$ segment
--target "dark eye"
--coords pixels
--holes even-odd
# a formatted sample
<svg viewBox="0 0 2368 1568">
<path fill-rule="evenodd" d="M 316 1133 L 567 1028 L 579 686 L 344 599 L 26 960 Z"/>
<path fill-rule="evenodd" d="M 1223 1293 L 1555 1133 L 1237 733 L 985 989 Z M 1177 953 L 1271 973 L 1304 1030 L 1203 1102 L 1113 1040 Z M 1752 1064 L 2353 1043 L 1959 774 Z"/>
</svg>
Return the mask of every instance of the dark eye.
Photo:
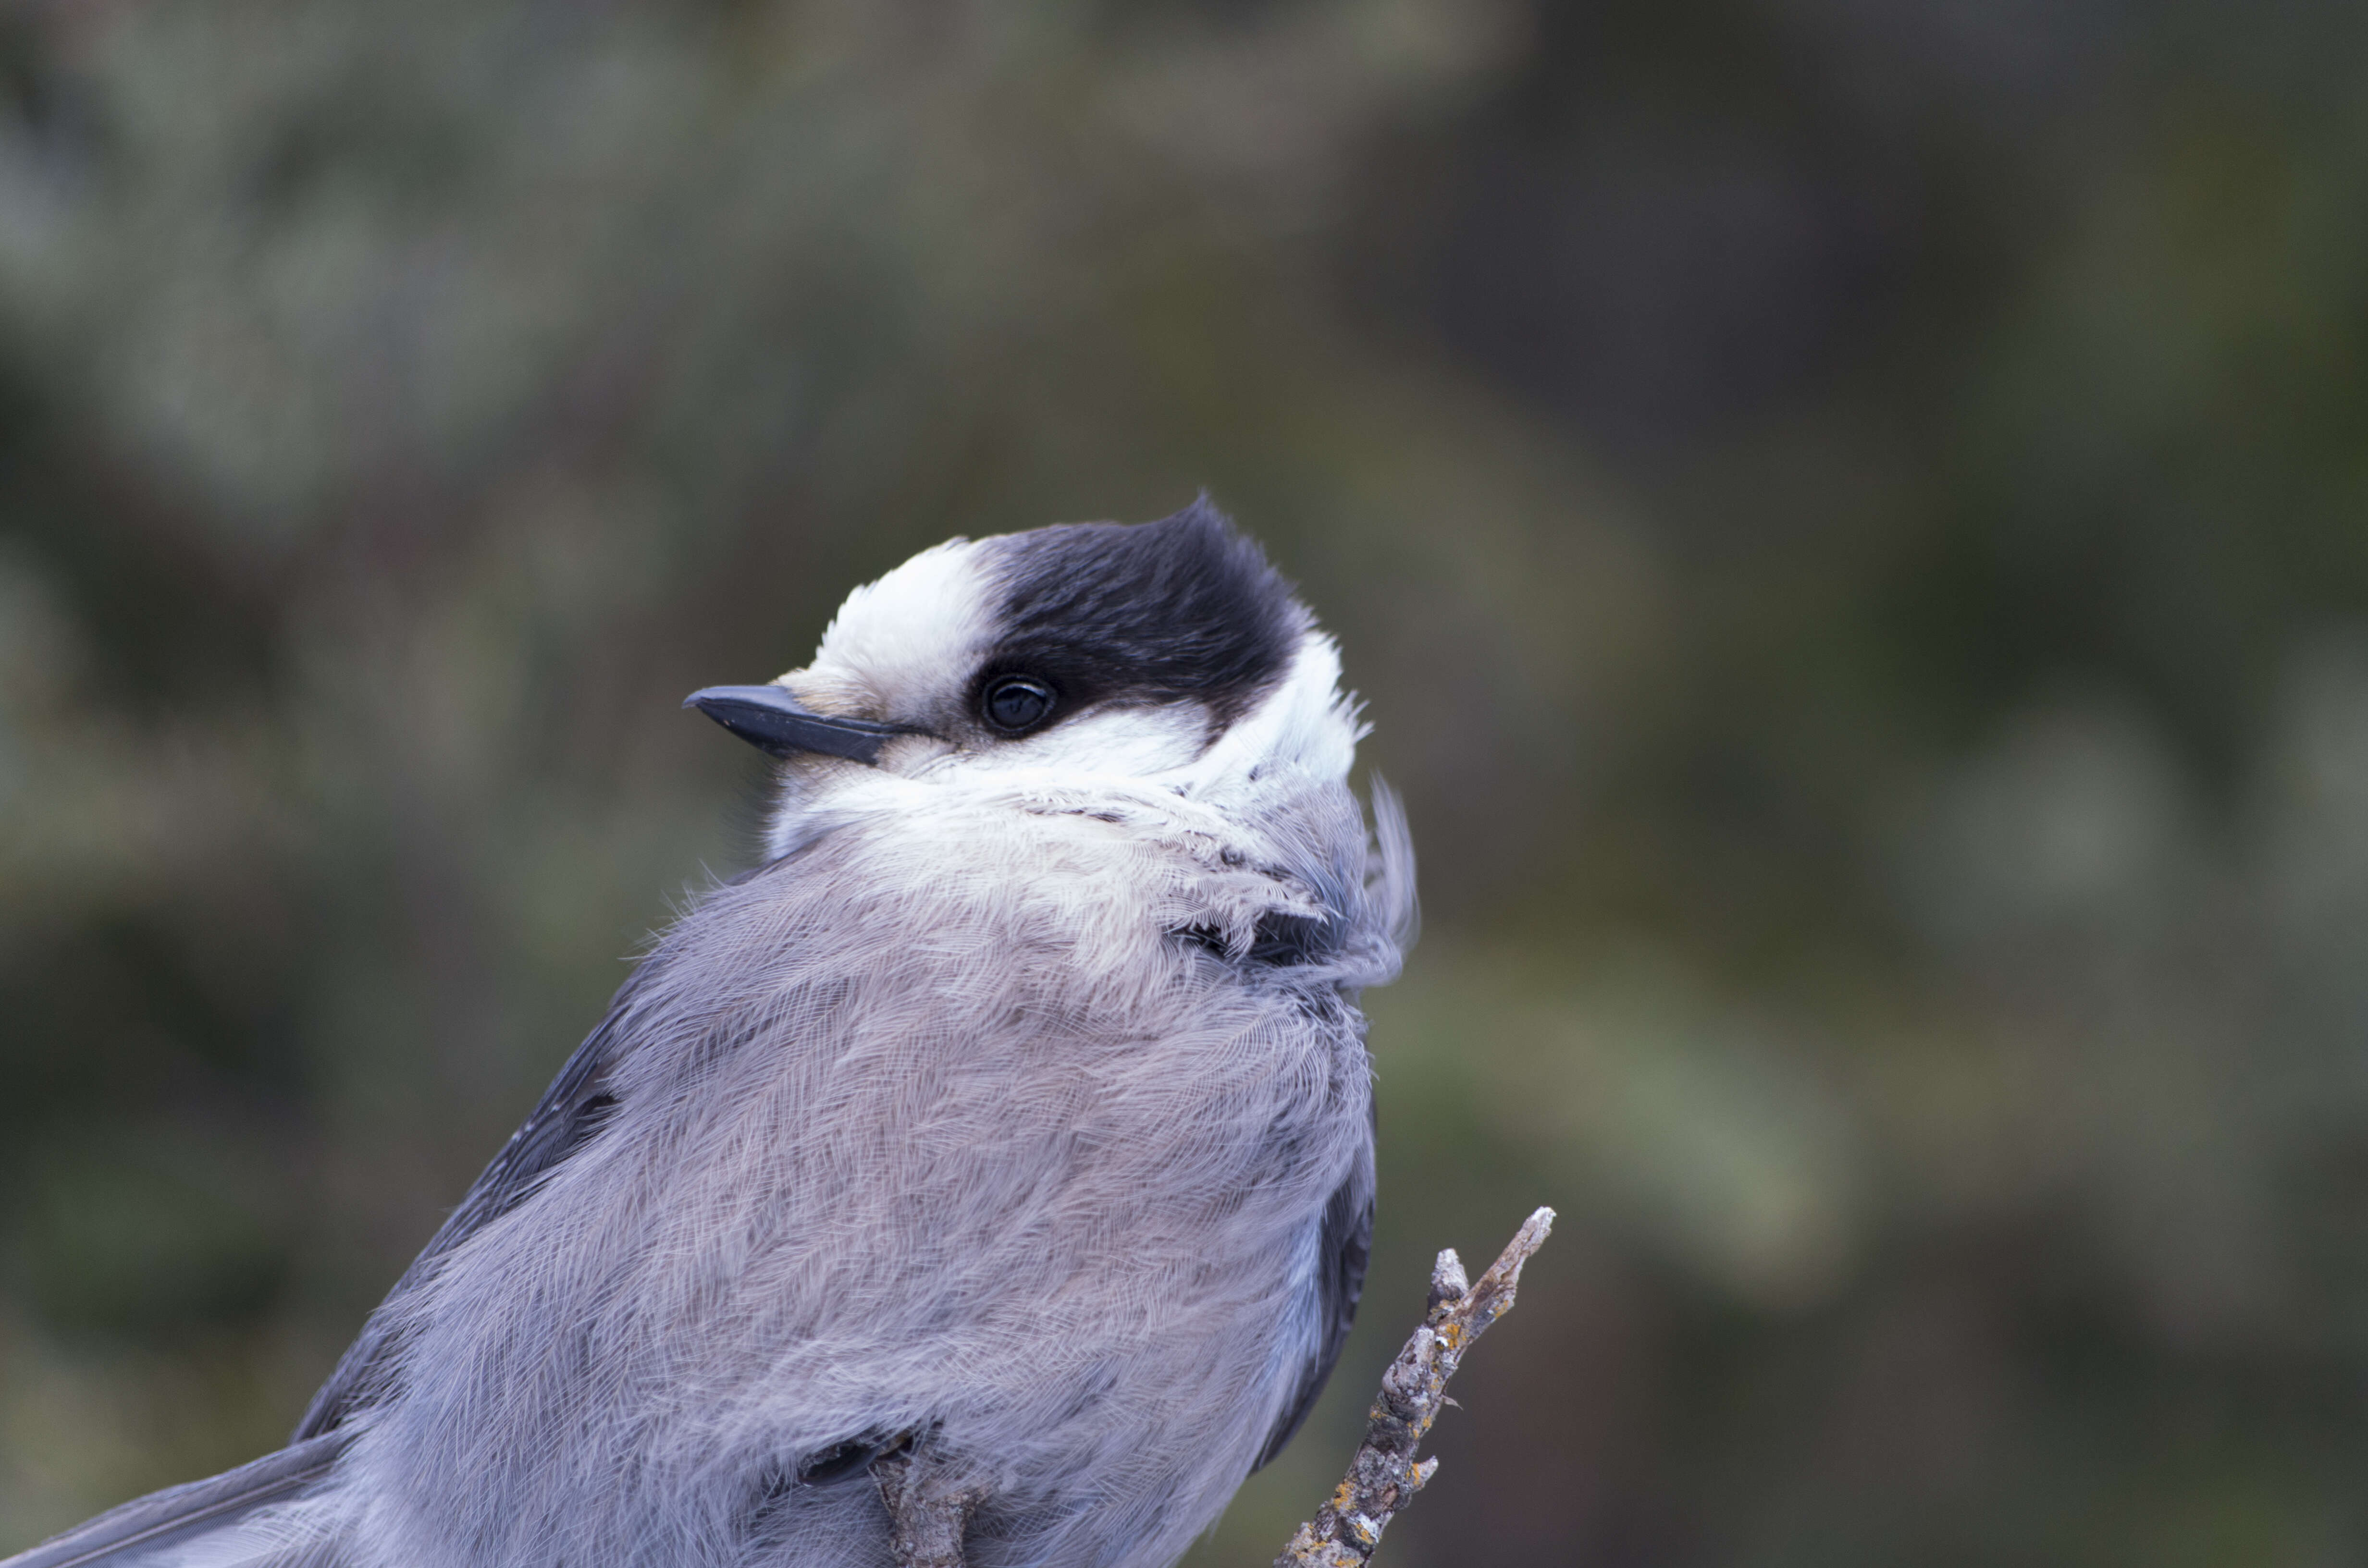
<svg viewBox="0 0 2368 1568">
<path fill-rule="evenodd" d="M 996 728 L 1013 734 L 1031 728 L 1042 722 L 1051 713 L 1056 699 L 1048 685 L 1030 676 L 1015 675 L 997 677 L 986 687 L 980 704 L 985 720 Z"/>
</svg>

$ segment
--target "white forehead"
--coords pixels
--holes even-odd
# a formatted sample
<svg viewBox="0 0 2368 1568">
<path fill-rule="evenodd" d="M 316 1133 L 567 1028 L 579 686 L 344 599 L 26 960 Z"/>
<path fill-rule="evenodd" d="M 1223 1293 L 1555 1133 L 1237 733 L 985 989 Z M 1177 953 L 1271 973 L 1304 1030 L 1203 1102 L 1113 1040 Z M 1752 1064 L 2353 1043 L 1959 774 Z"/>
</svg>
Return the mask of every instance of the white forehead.
<svg viewBox="0 0 2368 1568">
<path fill-rule="evenodd" d="M 959 538 L 924 551 L 872 583 L 854 589 L 823 635 L 808 676 L 855 688 L 848 693 L 882 699 L 942 686 L 953 672 L 963 670 L 983 652 L 992 635 L 995 589 L 980 543 Z"/>
</svg>

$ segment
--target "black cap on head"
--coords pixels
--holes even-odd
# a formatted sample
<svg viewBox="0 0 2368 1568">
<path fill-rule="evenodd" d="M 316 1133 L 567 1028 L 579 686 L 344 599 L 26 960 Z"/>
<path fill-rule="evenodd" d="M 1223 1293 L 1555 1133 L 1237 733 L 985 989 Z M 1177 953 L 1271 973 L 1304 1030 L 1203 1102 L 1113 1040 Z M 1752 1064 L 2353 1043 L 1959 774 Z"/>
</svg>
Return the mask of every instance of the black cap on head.
<svg viewBox="0 0 2368 1568">
<path fill-rule="evenodd" d="M 1006 538 L 995 570 L 1005 588 L 998 637 L 978 676 L 981 690 L 1002 676 L 1026 675 L 1053 687 L 1062 713 L 1095 702 L 1201 701 L 1220 726 L 1229 722 L 1281 677 L 1312 619 L 1256 545 L 1204 496 L 1168 518 L 1139 525 L 1099 523 L 1053 526 Z"/>
</svg>

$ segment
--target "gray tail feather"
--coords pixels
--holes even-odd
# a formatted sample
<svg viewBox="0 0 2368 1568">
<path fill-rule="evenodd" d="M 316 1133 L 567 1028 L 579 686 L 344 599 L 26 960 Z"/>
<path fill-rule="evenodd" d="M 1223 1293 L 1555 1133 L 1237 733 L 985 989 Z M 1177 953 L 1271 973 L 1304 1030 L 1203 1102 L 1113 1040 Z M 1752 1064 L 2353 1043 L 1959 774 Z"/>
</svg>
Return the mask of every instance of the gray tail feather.
<svg viewBox="0 0 2368 1568">
<path fill-rule="evenodd" d="M 258 1513 L 296 1502 L 316 1488 L 351 1437 L 347 1432 L 334 1432 L 296 1444 L 211 1479 L 165 1489 L 119 1506 L 0 1563 L 0 1568 L 162 1568 L 185 1562 L 324 1563 L 319 1541 L 306 1543 L 289 1532 L 256 1528 Z M 222 1553 L 208 1547 L 230 1547 L 242 1536 L 254 1542 L 253 1553 Z"/>
</svg>

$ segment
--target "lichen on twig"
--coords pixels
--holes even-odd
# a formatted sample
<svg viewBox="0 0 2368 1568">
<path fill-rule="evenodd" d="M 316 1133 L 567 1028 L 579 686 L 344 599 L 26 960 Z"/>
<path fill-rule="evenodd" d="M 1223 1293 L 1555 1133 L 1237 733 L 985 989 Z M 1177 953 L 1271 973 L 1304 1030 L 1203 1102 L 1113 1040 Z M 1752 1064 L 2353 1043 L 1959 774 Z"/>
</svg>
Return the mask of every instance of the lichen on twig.
<svg viewBox="0 0 2368 1568">
<path fill-rule="evenodd" d="M 1454 1250 L 1442 1251 L 1435 1263 L 1427 1316 L 1383 1378 L 1381 1391 L 1370 1411 L 1365 1437 L 1340 1484 L 1313 1519 L 1303 1525 L 1275 1563 L 1275 1568 L 1361 1568 L 1370 1562 L 1387 1525 L 1435 1472 L 1438 1460 L 1417 1460 L 1417 1449 L 1446 1402 L 1445 1388 L 1472 1343 L 1512 1306 L 1522 1267 L 1544 1242 L 1554 1218 L 1554 1210 L 1543 1207 L 1534 1212 L 1477 1283 L 1469 1283 Z"/>
</svg>

